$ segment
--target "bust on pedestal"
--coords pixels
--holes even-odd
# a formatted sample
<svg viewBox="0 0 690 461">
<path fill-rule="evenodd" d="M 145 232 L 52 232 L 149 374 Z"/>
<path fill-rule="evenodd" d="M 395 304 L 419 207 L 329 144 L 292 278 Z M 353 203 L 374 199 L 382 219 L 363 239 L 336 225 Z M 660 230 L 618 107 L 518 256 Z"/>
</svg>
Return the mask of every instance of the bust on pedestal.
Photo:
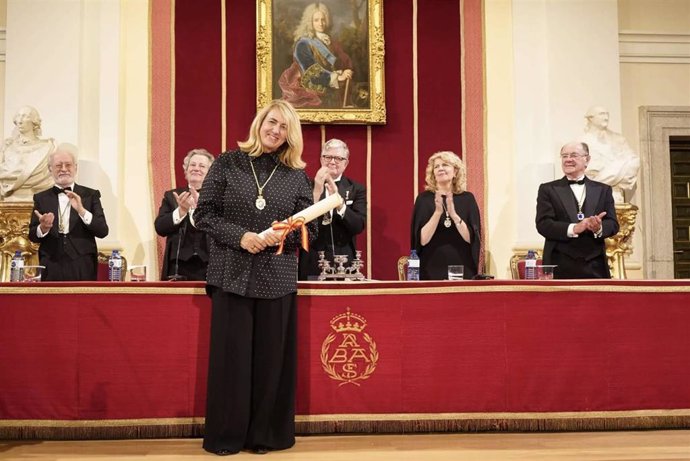
<svg viewBox="0 0 690 461">
<path fill-rule="evenodd" d="M 23 106 L 15 115 L 13 119 L 15 128 L 11 137 L 6 139 L 0 149 L 0 200 L 7 202 L 31 202 L 34 193 L 44 190 L 52 186 L 53 182 L 48 170 L 48 155 L 55 150 L 55 144 L 53 139 L 41 139 L 41 120 L 37 110 L 29 106 Z"/>
<path fill-rule="evenodd" d="M 587 176 L 595 180 L 610 185 L 613 189 L 615 203 L 627 203 L 635 188 L 640 164 L 639 155 L 632 150 L 624 137 L 620 134 L 608 129 L 609 113 L 605 108 L 596 106 L 589 109 L 584 117 L 587 119 L 584 133 L 579 140 L 588 144 L 591 159 L 587 169 Z"/>
<path fill-rule="evenodd" d="M 16 250 L 20 250 L 27 260 L 27 264 L 37 264 L 37 245 L 28 240 L 28 228 L 33 207 L 33 194 L 49 188 L 54 184 L 48 169 L 48 157 L 55 149 L 54 139 L 41 139 L 41 120 L 37 109 L 24 105 L 13 117 L 14 129 L 11 137 L 6 139 L 0 147 L 0 281 L 9 280 L 9 264 Z"/>
<path fill-rule="evenodd" d="M 590 162 L 587 169 L 587 177 L 612 186 L 617 218 L 620 228 L 619 232 L 614 236 L 606 240 L 606 251 L 612 276 L 621 279 L 627 278 L 624 263 L 625 255 L 632 253 L 631 239 L 634 231 L 638 207 L 628 202 L 634 192 L 640 165 L 639 155 L 632 150 L 624 137 L 620 134 L 608 129 L 609 117 L 608 110 L 598 105 L 589 109 L 585 115 L 586 123 L 584 133 L 579 140 L 588 144 L 590 153 Z"/>
</svg>

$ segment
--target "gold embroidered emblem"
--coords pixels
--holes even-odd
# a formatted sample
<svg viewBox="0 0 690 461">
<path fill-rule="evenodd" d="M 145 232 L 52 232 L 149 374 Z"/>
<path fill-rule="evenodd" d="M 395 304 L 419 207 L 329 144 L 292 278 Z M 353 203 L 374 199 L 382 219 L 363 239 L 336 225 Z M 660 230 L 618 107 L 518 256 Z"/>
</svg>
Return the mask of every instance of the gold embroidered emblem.
<svg viewBox="0 0 690 461">
<path fill-rule="evenodd" d="M 346 312 L 337 315 L 330 321 L 330 325 L 334 332 L 329 334 L 323 342 L 321 352 L 321 362 L 324 370 L 330 378 L 340 382 L 339 386 L 346 384 L 352 384 L 360 386 L 359 382 L 368 379 L 376 369 L 377 363 L 379 357 L 375 341 L 369 334 L 363 331 L 367 325 L 366 319 L 360 315 L 351 312 L 351 308 L 347 307 Z"/>
</svg>

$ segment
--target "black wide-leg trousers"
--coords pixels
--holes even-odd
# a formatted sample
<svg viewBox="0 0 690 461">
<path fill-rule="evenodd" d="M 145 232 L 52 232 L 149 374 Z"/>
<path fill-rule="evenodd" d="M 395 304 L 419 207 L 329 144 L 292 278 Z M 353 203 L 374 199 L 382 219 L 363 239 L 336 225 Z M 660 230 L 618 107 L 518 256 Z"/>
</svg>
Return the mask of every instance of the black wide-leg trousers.
<svg viewBox="0 0 690 461">
<path fill-rule="evenodd" d="M 244 297 L 215 288 L 212 294 L 212 309 L 205 428 L 203 447 L 208 451 L 228 450 L 232 452 L 260 447 L 276 450 L 289 448 L 295 444 L 296 332 L 296 292 L 277 299 L 261 299 Z"/>
</svg>

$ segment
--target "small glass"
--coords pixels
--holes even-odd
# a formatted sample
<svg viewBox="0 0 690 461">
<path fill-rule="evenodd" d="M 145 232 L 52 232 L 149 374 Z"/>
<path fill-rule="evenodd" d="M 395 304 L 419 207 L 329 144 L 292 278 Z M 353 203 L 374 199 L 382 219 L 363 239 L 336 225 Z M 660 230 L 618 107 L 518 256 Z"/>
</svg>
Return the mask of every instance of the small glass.
<svg viewBox="0 0 690 461">
<path fill-rule="evenodd" d="M 144 265 L 134 265 L 129 267 L 130 281 L 133 282 L 145 282 L 147 279 L 147 267 Z"/>
<path fill-rule="evenodd" d="M 464 272 L 464 266 L 462 265 L 449 265 L 448 268 L 448 280 L 454 281 L 463 280 Z"/>
<path fill-rule="evenodd" d="M 554 276 L 554 271 L 557 265 L 537 265 L 536 267 L 537 279 L 542 280 L 552 280 Z"/>
<path fill-rule="evenodd" d="M 41 282 L 42 273 L 46 266 L 36 265 L 25 265 L 23 269 L 23 282 Z"/>
</svg>

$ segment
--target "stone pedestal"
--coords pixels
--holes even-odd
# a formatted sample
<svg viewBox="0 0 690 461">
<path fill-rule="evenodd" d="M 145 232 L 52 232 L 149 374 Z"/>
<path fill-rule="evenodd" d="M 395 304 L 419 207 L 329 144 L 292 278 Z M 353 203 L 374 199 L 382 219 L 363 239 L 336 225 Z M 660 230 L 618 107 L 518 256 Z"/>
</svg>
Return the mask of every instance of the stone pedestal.
<svg viewBox="0 0 690 461">
<path fill-rule="evenodd" d="M 633 249 L 632 244 L 632 239 L 635 227 L 638 210 L 638 206 L 628 203 L 615 204 L 617 218 L 619 225 L 619 232 L 615 235 L 606 239 L 606 253 L 612 277 L 618 279 L 626 279 L 625 262 L 625 255 L 631 254 Z"/>
<path fill-rule="evenodd" d="M 29 233 L 29 225 L 33 208 L 33 203 L 19 202 L 14 203 L 8 202 L 0 202 L 0 281 L 9 281 L 10 275 L 10 264 L 16 250 L 21 251 L 27 265 L 38 265 L 38 245 L 31 242 L 28 237 Z"/>
</svg>

